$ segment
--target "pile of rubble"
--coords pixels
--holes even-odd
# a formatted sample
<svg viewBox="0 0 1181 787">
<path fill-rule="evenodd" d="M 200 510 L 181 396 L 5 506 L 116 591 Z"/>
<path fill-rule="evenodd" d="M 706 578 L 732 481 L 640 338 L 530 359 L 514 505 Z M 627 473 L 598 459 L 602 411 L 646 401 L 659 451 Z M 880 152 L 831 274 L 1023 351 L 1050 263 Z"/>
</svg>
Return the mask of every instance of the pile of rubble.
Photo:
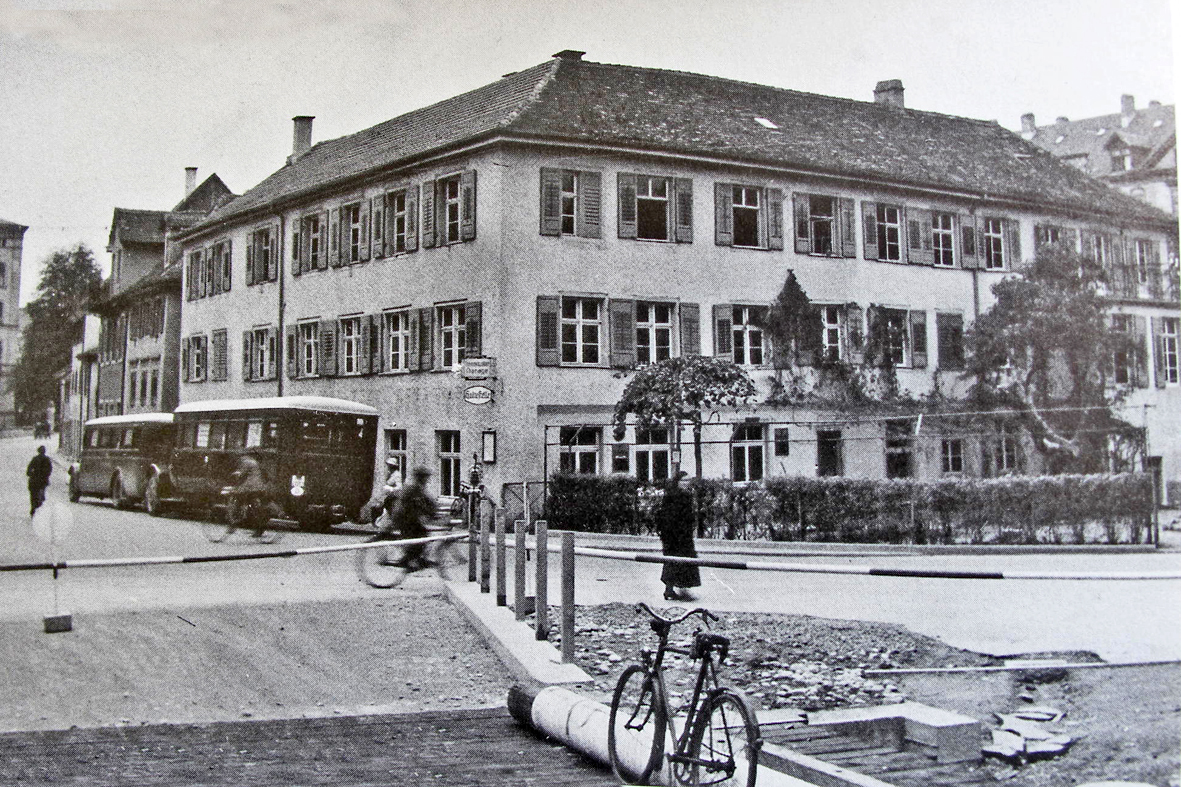
<svg viewBox="0 0 1181 787">
<path fill-rule="evenodd" d="M 1031 706 L 1009 713 L 995 713 L 1000 727 L 991 731 L 992 742 L 982 747 L 982 753 L 1017 764 L 1021 764 L 1033 759 L 1052 757 L 1064 753 L 1074 742 L 1073 738 L 1045 725 L 1057 725 L 1065 714 L 1054 708 L 1042 706 Z"/>
</svg>

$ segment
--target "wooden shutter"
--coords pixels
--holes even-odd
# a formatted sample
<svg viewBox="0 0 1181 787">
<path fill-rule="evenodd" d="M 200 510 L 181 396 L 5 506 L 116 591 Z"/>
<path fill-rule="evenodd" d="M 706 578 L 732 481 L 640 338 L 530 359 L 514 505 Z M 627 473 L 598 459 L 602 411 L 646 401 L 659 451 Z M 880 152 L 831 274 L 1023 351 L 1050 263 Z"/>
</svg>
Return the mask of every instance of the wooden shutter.
<svg viewBox="0 0 1181 787">
<path fill-rule="evenodd" d="M 732 330 L 733 306 L 729 304 L 714 304 L 713 309 L 714 349 L 714 356 L 728 356 L 733 360 Z"/>
<path fill-rule="evenodd" d="M 1147 334 L 1147 322 L 1146 317 L 1137 314 L 1133 318 L 1133 328 L 1135 385 L 1140 388 L 1149 388 L 1148 369 L 1148 358 L 1145 347 L 1145 341 Z"/>
<path fill-rule="evenodd" d="M 248 381 L 252 380 L 252 366 L 251 362 L 252 348 L 252 331 L 247 330 L 242 333 L 242 377 L 244 381 Z"/>
<path fill-rule="evenodd" d="M 766 214 L 768 230 L 768 248 L 774 250 L 784 250 L 783 208 L 784 196 L 782 189 L 767 189 L 767 203 Z"/>
<path fill-rule="evenodd" d="M 549 168 L 540 168 L 540 234 L 548 236 L 561 236 L 561 192 L 562 170 Z"/>
<path fill-rule="evenodd" d="M 810 222 L 810 203 L 808 194 L 796 193 L 792 196 L 795 227 L 795 252 L 803 254 L 811 253 Z"/>
<path fill-rule="evenodd" d="M 1076 252 L 1078 251 L 1078 246 L 1079 230 L 1075 228 L 1065 228 L 1061 230 L 1062 236 L 1062 243 L 1070 250 Z"/>
<path fill-rule="evenodd" d="M 292 276 L 297 276 L 301 275 L 301 252 L 302 244 L 301 231 L 297 223 L 297 227 L 293 230 L 291 238 L 291 256 L 290 263 Z"/>
<path fill-rule="evenodd" d="M 684 356 L 700 355 L 700 308 L 698 303 L 680 303 L 679 308 L 680 354 Z"/>
<path fill-rule="evenodd" d="M 331 377 L 337 374 L 337 354 L 336 350 L 337 330 L 337 321 L 332 319 L 320 320 L 318 333 L 319 347 L 319 355 L 317 367 L 318 375 L 322 377 Z"/>
<path fill-rule="evenodd" d="M 246 268 L 245 272 L 246 286 L 254 285 L 256 280 L 255 267 L 257 251 L 256 232 L 251 231 L 247 236 L 246 259 Z"/>
<path fill-rule="evenodd" d="M 926 312 L 922 310 L 913 310 L 909 312 L 911 352 L 911 368 L 922 369 L 927 368 L 928 352 Z"/>
<path fill-rule="evenodd" d="M 208 273 L 208 259 L 211 251 L 208 247 L 201 251 L 200 271 L 201 270 L 199 291 L 200 297 L 207 297 L 210 293 L 210 283 Z"/>
<path fill-rule="evenodd" d="M 715 244 L 721 246 L 733 246 L 733 188 L 730 184 L 722 183 L 715 183 Z"/>
<path fill-rule="evenodd" d="M 1023 270 L 1023 265 L 1020 240 L 1020 226 L 1018 220 L 1004 219 L 1003 223 L 1006 260 L 1011 271 Z"/>
<path fill-rule="evenodd" d="M 595 238 L 602 238 L 602 197 L 601 174 L 597 172 L 580 172 L 578 176 L 578 222 L 577 233 L 580 237 Z"/>
<path fill-rule="evenodd" d="M 476 238 L 476 216 L 477 206 L 476 183 L 476 170 L 466 170 L 460 176 L 461 217 L 460 234 L 461 241 L 469 241 Z"/>
<path fill-rule="evenodd" d="M 541 366 L 557 366 L 560 362 L 559 323 L 560 299 L 556 296 L 537 296 L 536 347 L 536 365 Z"/>
<path fill-rule="evenodd" d="M 370 240 L 371 255 L 373 259 L 379 259 L 385 257 L 385 229 L 386 221 L 385 217 L 386 199 L 386 194 L 384 193 L 370 199 L 370 223 L 372 228 Z"/>
<path fill-rule="evenodd" d="M 370 260 L 370 201 L 362 199 L 358 206 L 360 229 L 360 246 L 358 254 L 358 261 L 364 262 Z"/>
<path fill-rule="evenodd" d="M 937 362 L 938 368 L 945 370 L 963 370 L 963 318 L 962 314 L 944 313 L 936 313 L 937 351 L 938 355 Z"/>
<path fill-rule="evenodd" d="M 274 224 L 270 229 L 271 248 L 268 259 L 266 280 L 272 282 L 277 281 L 280 273 L 282 260 L 283 240 L 278 223 Z"/>
<path fill-rule="evenodd" d="M 434 309 L 430 307 L 425 307 L 418 310 L 417 318 L 420 324 L 418 347 L 420 371 L 427 371 L 435 368 L 433 322 Z"/>
<path fill-rule="evenodd" d="M 1166 380 L 1164 336 L 1163 318 L 1157 317 L 1151 317 L 1151 329 L 1150 346 L 1153 352 L 1154 360 L 1154 379 L 1156 388 L 1166 388 Z"/>
<path fill-rule="evenodd" d="M 187 382 L 191 381 L 189 360 L 190 362 L 190 349 L 191 337 L 182 340 L 181 345 L 181 373 L 182 381 Z"/>
<path fill-rule="evenodd" d="M 335 268 L 344 265 L 344 256 L 342 250 L 342 236 L 341 208 L 334 208 L 328 211 L 328 246 L 326 250 L 329 265 Z"/>
<path fill-rule="evenodd" d="M 285 328 L 286 337 L 285 342 L 285 365 L 287 377 L 294 380 L 297 376 L 297 368 L 298 326 L 292 325 Z"/>
<path fill-rule="evenodd" d="M 389 355 L 390 336 L 387 328 L 389 313 L 376 314 L 374 329 L 377 333 L 377 339 L 375 343 L 375 351 L 378 355 L 373 365 L 373 372 L 390 372 Z"/>
<path fill-rule="evenodd" d="M 900 210 L 902 227 L 904 228 L 905 236 L 903 244 L 905 251 L 905 259 L 908 264 L 924 264 L 922 258 L 922 240 L 921 221 L 916 212 L 902 208 Z"/>
<path fill-rule="evenodd" d="M 418 249 L 418 232 L 419 220 L 418 213 L 419 185 L 406 189 L 406 238 L 405 243 L 407 253 Z"/>
<path fill-rule="evenodd" d="M 610 365 L 615 368 L 632 368 L 637 362 L 635 339 L 636 340 L 635 316 L 636 306 L 635 301 L 630 299 L 611 299 L 608 304 L 610 339 Z"/>
<path fill-rule="evenodd" d="M 274 326 L 267 328 L 267 362 L 266 379 L 273 380 L 278 378 L 278 361 L 281 350 L 278 339 L 278 328 Z"/>
<path fill-rule="evenodd" d="M 863 234 L 864 260 L 879 260 L 879 251 L 877 241 L 877 235 L 876 202 L 862 201 L 861 206 L 864 228 Z"/>
<path fill-rule="evenodd" d="M 679 243 L 693 243 L 693 205 L 692 178 L 674 178 L 674 187 L 675 203 L 674 207 L 675 227 L 675 240 Z"/>
<path fill-rule="evenodd" d="M 383 241 L 383 256 L 392 257 L 398 252 L 395 247 L 396 225 L 396 215 L 393 209 L 397 192 L 383 194 L 384 208 L 383 216 L 384 228 L 382 233 Z M 409 224 L 409 216 L 406 223 Z"/>
<path fill-rule="evenodd" d="M 1082 229 L 1079 233 L 1080 244 L 1079 249 L 1080 256 L 1093 262 L 1095 258 L 1093 244 L 1093 239 L 1096 233 L 1090 230 Z"/>
<path fill-rule="evenodd" d="M 977 269 L 981 267 L 975 227 L 974 216 L 959 214 L 957 223 L 959 231 L 958 247 L 962 268 L 967 269 Z"/>
<path fill-rule="evenodd" d="M 482 305 L 480 301 L 465 303 L 465 330 L 466 346 L 465 353 L 466 357 L 482 357 Z"/>
<path fill-rule="evenodd" d="M 423 248 L 433 248 L 436 244 L 435 211 L 436 181 L 428 180 L 422 184 L 421 191 L 421 244 Z"/>
<path fill-rule="evenodd" d="M 835 233 L 839 240 L 840 255 L 846 258 L 853 258 L 857 256 L 855 232 L 855 201 L 851 198 L 839 198 L 837 201 L 838 215 L 834 220 L 837 225 Z M 834 254 L 838 252 L 838 240 L 834 239 Z"/>
<path fill-rule="evenodd" d="M 637 188 L 637 175 L 628 173 L 620 173 L 617 177 L 618 205 L 618 224 L 617 233 L 619 238 L 632 239 L 636 238 L 638 233 L 637 204 L 636 192 Z"/>
<path fill-rule="evenodd" d="M 218 379 L 224 381 L 229 379 L 228 372 L 228 330 L 223 329 L 216 334 L 218 347 L 217 348 Z"/>
<path fill-rule="evenodd" d="M 365 375 L 369 374 L 371 369 L 372 346 L 371 316 L 363 315 L 358 318 L 359 330 L 358 334 L 357 369 L 358 374 Z"/>
<path fill-rule="evenodd" d="M 223 269 L 221 274 L 223 283 L 222 288 L 222 292 L 230 292 L 232 284 L 232 239 L 227 239 L 224 243 Z"/>
<path fill-rule="evenodd" d="M 408 371 L 419 371 L 419 346 L 420 328 L 418 316 L 415 310 L 411 309 L 405 312 L 408 325 L 408 334 L 407 347 L 404 348 L 404 353 L 406 360 L 406 367 Z"/>
<path fill-rule="evenodd" d="M 848 349 L 847 357 L 850 363 L 860 365 L 864 363 L 864 354 L 866 329 L 863 309 L 856 304 L 848 304 L 844 310 L 846 325 L 846 342 Z"/>
</svg>

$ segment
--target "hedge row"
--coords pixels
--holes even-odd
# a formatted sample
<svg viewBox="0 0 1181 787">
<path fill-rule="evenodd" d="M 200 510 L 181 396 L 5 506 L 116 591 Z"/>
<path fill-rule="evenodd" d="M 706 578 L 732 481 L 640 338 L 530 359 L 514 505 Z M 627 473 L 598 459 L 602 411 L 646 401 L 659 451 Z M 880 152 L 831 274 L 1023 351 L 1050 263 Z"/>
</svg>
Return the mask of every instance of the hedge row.
<svg viewBox="0 0 1181 787">
<path fill-rule="evenodd" d="M 689 481 L 697 496 L 700 515 L 699 536 L 725 539 L 865 543 L 956 544 L 1029 544 L 1142 543 L 1149 539 L 1152 510 L 1151 476 L 1144 474 L 1119 474 L 1012 477 L 997 479 L 880 480 L 785 477 L 740 486 L 724 480 Z M 659 503 L 660 491 L 625 476 L 554 475 L 549 483 L 546 514 L 551 527 L 584 532 L 653 534 L 653 511 Z"/>
</svg>

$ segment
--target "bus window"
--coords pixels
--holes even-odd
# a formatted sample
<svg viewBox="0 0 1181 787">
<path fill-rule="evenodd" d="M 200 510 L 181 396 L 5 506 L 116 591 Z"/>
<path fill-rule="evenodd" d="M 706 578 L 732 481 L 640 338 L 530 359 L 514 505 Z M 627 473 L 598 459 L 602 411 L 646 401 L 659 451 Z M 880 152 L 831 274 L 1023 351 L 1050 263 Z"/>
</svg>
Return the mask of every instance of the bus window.
<svg viewBox="0 0 1181 787">
<path fill-rule="evenodd" d="M 121 438 L 121 448 L 130 448 L 134 446 L 138 443 L 138 429 L 134 428 L 125 428 Z"/>
<path fill-rule="evenodd" d="M 327 445 L 331 440 L 331 427 L 327 422 L 322 420 L 310 421 L 304 420 L 302 424 L 301 436 L 304 442 L 312 444 Z"/>
<path fill-rule="evenodd" d="M 89 429 L 86 434 L 86 439 L 85 443 L 87 447 L 96 448 L 99 444 L 99 436 L 100 430 L 96 429 Z"/>
<path fill-rule="evenodd" d="M 261 446 L 264 448 L 275 448 L 278 444 L 278 422 L 270 421 L 265 423 L 262 434 Z"/>
<path fill-rule="evenodd" d="M 246 425 L 245 440 L 244 447 L 249 448 L 260 447 L 262 443 L 263 431 L 263 423 L 260 421 L 251 421 Z"/>
<path fill-rule="evenodd" d="M 226 435 L 227 429 L 227 423 L 223 421 L 219 421 L 211 424 L 208 438 L 208 448 L 220 450 L 225 448 Z"/>
<path fill-rule="evenodd" d="M 247 433 L 248 423 L 243 421 L 235 421 L 227 424 L 226 433 L 226 448 L 231 449 L 239 449 L 247 447 Z"/>
<path fill-rule="evenodd" d="M 118 439 L 118 430 L 107 427 L 100 430 L 99 447 L 108 449 L 115 447 Z"/>
<path fill-rule="evenodd" d="M 209 422 L 199 422 L 197 426 L 195 443 L 195 447 L 200 448 L 205 448 L 209 446 L 210 429 L 211 425 Z"/>
</svg>

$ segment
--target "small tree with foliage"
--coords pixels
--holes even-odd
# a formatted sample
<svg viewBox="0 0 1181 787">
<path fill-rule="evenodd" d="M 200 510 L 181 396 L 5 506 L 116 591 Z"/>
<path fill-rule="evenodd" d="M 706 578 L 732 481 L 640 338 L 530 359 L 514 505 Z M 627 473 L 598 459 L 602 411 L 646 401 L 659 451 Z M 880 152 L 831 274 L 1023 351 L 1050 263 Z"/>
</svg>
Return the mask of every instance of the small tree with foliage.
<svg viewBox="0 0 1181 787">
<path fill-rule="evenodd" d="M 56 375 L 70 363 L 70 351 L 77 338 L 77 323 L 101 289 L 101 274 L 91 249 L 80 243 L 75 249 L 55 251 L 44 263 L 38 287 L 38 297 L 25 307 L 27 322 L 22 337 L 22 351 L 13 373 L 12 385 L 17 409 L 26 416 L 43 412 L 45 407 L 56 398 Z"/>
<path fill-rule="evenodd" d="M 1072 472 L 1090 473 L 1104 471 L 1111 437 L 1136 440 L 1138 430 L 1117 418 L 1112 409 L 1126 393 L 1127 386 L 1115 386 L 1111 374 L 1115 357 L 1120 357 L 1134 369 L 1144 364 L 1144 351 L 1129 334 L 1113 330 L 1108 303 L 1103 295 L 1104 272 L 1098 264 L 1056 244 L 1042 246 L 1023 277 L 1008 277 L 991 287 L 997 302 L 977 319 L 967 336 L 967 374 L 974 378 L 973 395 L 980 409 L 1012 408 L 1027 426 L 1051 473 Z"/>
<path fill-rule="evenodd" d="M 616 440 L 621 440 L 625 433 L 628 415 L 635 416 L 636 427 L 644 429 L 662 426 L 672 427 L 679 448 L 678 424 L 689 421 L 693 428 L 696 477 L 702 478 L 701 432 L 707 411 L 723 407 L 733 408 L 745 404 L 756 392 L 753 382 L 745 371 L 726 358 L 690 355 L 665 359 L 639 369 L 628 382 L 614 412 L 613 431 Z"/>
</svg>

